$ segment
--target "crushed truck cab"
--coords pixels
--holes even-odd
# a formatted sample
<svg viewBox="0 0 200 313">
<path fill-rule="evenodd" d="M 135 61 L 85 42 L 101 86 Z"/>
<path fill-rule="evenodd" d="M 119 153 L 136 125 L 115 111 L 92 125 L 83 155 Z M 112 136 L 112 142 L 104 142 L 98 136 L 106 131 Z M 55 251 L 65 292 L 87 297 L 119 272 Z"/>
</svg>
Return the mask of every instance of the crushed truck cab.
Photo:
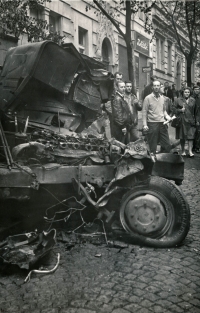
<svg viewBox="0 0 200 313">
<path fill-rule="evenodd" d="M 120 226 L 118 230 L 120 235 L 128 235 L 135 242 L 158 247 L 168 247 L 180 244 L 188 233 L 190 222 L 190 211 L 186 200 L 182 192 L 177 185 L 181 184 L 184 177 L 184 162 L 182 156 L 170 154 L 159 154 L 153 161 L 145 142 L 142 138 L 133 143 L 125 145 L 112 138 L 107 138 L 105 131 L 108 122 L 108 118 L 101 108 L 101 104 L 107 102 L 111 99 L 113 82 L 113 75 L 106 70 L 101 62 L 80 54 L 72 44 L 66 44 L 61 47 L 50 41 L 46 41 L 12 48 L 8 51 L 1 74 L 0 89 L 0 110 L 1 116 L 0 139 L 1 143 L 0 170 L 0 197 L 2 204 L 0 211 L 1 215 L 14 213 L 29 214 L 40 216 L 53 223 L 58 216 L 65 220 L 69 210 L 85 213 L 86 218 L 91 214 L 92 218 L 102 219 L 107 227 L 113 231 L 112 224 L 117 222 Z"/>
</svg>

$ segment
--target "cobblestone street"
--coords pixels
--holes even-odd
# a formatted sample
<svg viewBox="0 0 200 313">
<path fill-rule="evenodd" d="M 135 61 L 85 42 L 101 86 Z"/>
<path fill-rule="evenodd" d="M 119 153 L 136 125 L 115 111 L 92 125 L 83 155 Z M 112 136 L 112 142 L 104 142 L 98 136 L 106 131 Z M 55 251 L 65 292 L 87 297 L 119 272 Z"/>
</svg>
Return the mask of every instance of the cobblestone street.
<svg viewBox="0 0 200 313">
<path fill-rule="evenodd" d="M 200 204 L 200 158 L 196 155 L 194 159 L 185 159 L 185 178 L 181 187 L 188 200 L 191 210 L 191 227 L 188 235 L 182 246 L 169 249 L 159 249 L 128 245 L 124 249 L 109 247 L 105 244 L 97 245 L 88 242 L 77 244 L 68 250 L 65 243 L 58 241 L 50 256 L 45 258 L 42 263 L 43 267 L 51 269 L 55 266 L 57 259 L 57 253 L 61 254 L 60 263 L 55 273 L 48 275 L 40 275 L 32 274 L 30 282 L 23 283 L 28 271 L 15 269 L 1 273 L 0 312 L 33 313 L 119 313 L 135 312 L 140 313 L 172 313 L 185 312 L 196 313 L 200 312 L 200 251 L 199 236 L 200 214 L 199 210 Z"/>
</svg>

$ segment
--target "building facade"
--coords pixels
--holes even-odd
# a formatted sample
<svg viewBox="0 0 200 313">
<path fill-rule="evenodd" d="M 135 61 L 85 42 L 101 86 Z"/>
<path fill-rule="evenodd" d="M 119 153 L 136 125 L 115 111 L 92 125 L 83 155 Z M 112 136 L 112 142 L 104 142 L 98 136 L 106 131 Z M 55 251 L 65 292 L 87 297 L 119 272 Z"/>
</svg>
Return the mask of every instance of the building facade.
<svg viewBox="0 0 200 313">
<path fill-rule="evenodd" d="M 52 0 L 52 3 L 47 3 L 38 10 L 30 10 L 30 15 L 36 18 L 44 19 L 51 24 L 52 30 L 61 32 L 59 33 L 65 36 L 64 41 L 66 43 L 72 42 L 81 54 L 82 53 L 101 61 L 106 65 L 107 69 L 113 73 L 120 70 L 123 74 L 124 80 L 128 80 L 128 70 L 126 50 L 126 44 L 113 25 L 106 17 L 101 14 L 96 14 L 93 8 L 85 10 L 89 3 L 92 7 L 93 1 L 77 0 Z M 151 75 L 155 73 L 162 82 L 168 81 L 170 85 L 175 84 L 178 90 L 182 81 L 186 81 L 186 62 L 178 47 L 172 40 L 157 31 L 155 39 L 151 40 L 151 36 L 146 33 L 144 29 L 144 13 L 139 11 L 134 17 L 132 21 L 132 33 L 135 63 L 135 80 L 138 96 L 141 96 L 141 92 L 146 84 L 150 82 Z M 27 38 L 24 34 L 18 41 L 11 37 L 1 41 L 0 50 L 0 64 L 2 67 L 6 52 L 11 46 L 21 45 L 27 43 Z M 160 7 L 154 7 L 152 11 L 152 18 L 154 25 L 158 25 L 162 20 L 162 13 Z M 123 11 L 119 11 L 117 15 L 123 31 L 125 30 L 125 17 Z M 199 68 L 194 66 L 192 75 L 194 83 L 199 81 Z M 108 0 L 106 6 L 110 5 Z"/>
</svg>

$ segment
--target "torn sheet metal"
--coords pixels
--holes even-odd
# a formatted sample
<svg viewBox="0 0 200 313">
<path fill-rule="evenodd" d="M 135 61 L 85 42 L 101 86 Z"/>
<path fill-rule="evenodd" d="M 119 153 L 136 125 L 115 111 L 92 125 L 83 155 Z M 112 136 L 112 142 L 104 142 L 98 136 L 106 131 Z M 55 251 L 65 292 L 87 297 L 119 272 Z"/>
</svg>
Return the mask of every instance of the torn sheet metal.
<svg viewBox="0 0 200 313">
<path fill-rule="evenodd" d="M 149 157 L 148 152 L 147 146 L 144 140 L 142 139 L 138 139 L 137 141 L 128 143 L 125 150 L 124 155 L 124 156 L 129 155 L 135 158 L 140 159 L 144 158 Z"/>
<path fill-rule="evenodd" d="M 120 180 L 126 177 L 136 173 L 140 171 L 144 168 L 144 166 L 140 160 L 129 158 L 122 157 L 117 163 L 117 168 L 115 176 L 115 180 Z"/>
<path fill-rule="evenodd" d="M 21 268 L 25 269 L 29 269 L 41 258 L 51 251 L 56 242 L 56 231 L 57 230 L 53 229 L 48 232 L 44 232 L 37 234 L 36 232 L 26 233 L 8 237 L 6 241 L 4 246 L 0 250 L 0 259 L 6 264 L 10 264 L 17 265 Z"/>
</svg>

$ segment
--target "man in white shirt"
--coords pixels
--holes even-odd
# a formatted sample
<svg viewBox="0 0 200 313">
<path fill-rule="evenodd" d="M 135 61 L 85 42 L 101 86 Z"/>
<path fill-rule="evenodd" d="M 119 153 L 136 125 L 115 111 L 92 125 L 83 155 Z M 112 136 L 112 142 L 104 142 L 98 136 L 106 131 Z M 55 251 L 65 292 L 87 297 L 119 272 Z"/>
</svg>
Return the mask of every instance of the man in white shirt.
<svg viewBox="0 0 200 313">
<path fill-rule="evenodd" d="M 163 123 L 166 121 L 171 121 L 171 117 L 167 114 L 164 97 L 160 93 L 160 81 L 157 80 L 153 82 L 153 92 L 144 99 L 143 106 L 143 130 L 148 131 L 147 136 L 149 147 L 151 152 L 155 154 L 156 152 L 158 141 L 159 140 L 161 145 L 165 150 L 166 152 L 170 152 L 170 150 L 174 148 L 181 143 L 179 139 L 175 143 L 171 144 L 169 139 L 168 128 L 166 124 Z"/>
</svg>

